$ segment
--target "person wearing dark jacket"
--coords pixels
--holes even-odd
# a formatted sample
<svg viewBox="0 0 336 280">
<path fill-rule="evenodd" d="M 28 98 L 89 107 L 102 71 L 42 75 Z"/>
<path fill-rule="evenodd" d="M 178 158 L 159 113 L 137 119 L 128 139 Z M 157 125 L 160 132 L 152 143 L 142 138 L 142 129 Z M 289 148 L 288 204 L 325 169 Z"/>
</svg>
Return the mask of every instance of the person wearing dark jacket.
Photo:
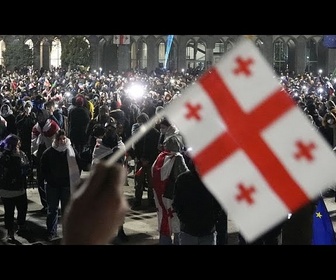
<svg viewBox="0 0 336 280">
<path fill-rule="evenodd" d="M 157 148 L 160 136 L 160 132 L 154 127 L 152 127 L 147 134 L 134 145 L 134 152 L 136 164 L 135 173 L 135 198 L 133 202 L 132 209 L 135 210 L 139 210 L 142 205 L 142 199 L 145 186 L 147 186 L 147 190 L 148 208 L 156 208 L 155 205 L 153 186 L 151 175 L 151 167 L 154 162 L 159 154 L 159 150 Z M 140 126 L 145 123 L 149 120 L 149 116 L 145 113 L 141 113 L 137 118 L 137 122 Z"/>
<path fill-rule="evenodd" d="M 221 211 L 221 206 L 211 193 L 208 190 L 201 180 L 191 158 L 190 159 L 187 165 L 189 169 L 178 176 L 175 182 L 175 189 L 173 201 L 173 207 L 180 221 L 179 245 L 216 245 L 216 224 Z"/>
<path fill-rule="evenodd" d="M 23 111 L 19 113 L 16 117 L 17 134 L 20 138 L 21 140 L 21 150 L 25 152 L 25 153 L 29 159 L 29 160 L 32 165 L 31 147 L 32 133 L 32 129 L 34 125 L 35 125 L 37 121 L 35 113 L 32 112 L 32 106 L 33 108 L 32 102 L 29 100 L 23 102 Z"/>
<path fill-rule="evenodd" d="M 28 202 L 26 190 L 27 184 L 27 176 L 30 167 L 28 158 L 24 152 L 20 148 L 20 138 L 14 134 L 9 134 L 4 140 L 0 142 L 0 168 L 0 195 L 4 208 L 4 223 L 7 230 L 9 239 L 14 240 L 15 213 L 15 209 L 17 209 L 17 216 L 18 234 L 23 233 L 26 229 L 26 217 L 28 206 Z"/>
<path fill-rule="evenodd" d="M 61 129 L 57 132 L 51 147 L 47 148 L 43 153 L 41 159 L 41 170 L 46 182 L 46 194 L 48 206 L 47 217 L 47 226 L 48 240 L 51 241 L 57 237 L 58 215 L 59 201 L 61 204 L 61 213 L 63 214 L 66 206 L 70 198 L 70 194 L 75 190 L 80 182 L 80 166 L 81 162 L 76 150 L 72 148 L 70 139 L 66 137 L 65 131 Z"/>
<path fill-rule="evenodd" d="M 69 111 L 68 119 L 69 133 L 68 135 L 71 141 L 73 146 L 77 151 L 80 155 L 83 151 L 84 147 L 88 142 L 88 138 L 86 132 L 86 130 L 91 118 L 89 109 L 85 105 L 85 98 L 82 94 L 78 94 L 75 99 L 75 107 Z"/>
</svg>

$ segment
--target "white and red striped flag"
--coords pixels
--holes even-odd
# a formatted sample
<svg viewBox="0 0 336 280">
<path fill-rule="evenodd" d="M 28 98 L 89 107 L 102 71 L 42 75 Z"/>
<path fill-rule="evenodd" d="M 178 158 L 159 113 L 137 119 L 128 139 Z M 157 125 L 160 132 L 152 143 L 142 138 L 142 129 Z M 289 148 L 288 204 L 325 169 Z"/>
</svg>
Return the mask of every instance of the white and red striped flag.
<svg viewBox="0 0 336 280">
<path fill-rule="evenodd" d="M 192 148 L 191 154 L 206 186 L 218 200 L 239 228 L 240 232 L 249 243 L 253 241 L 287 218 L 289 213 L 293 213 L 307 203 L 316 198 L 325 190 L 336 183 L 336 157 L 327 143 L 312 127 L 308 119 L 278 82 L 271 67 L 250 39 L 242 39 L 211 70 L 199 78 L 198 82 L 186 89 L 181 96 L 165 108 L 164 115 L 180 129 L 188 146 Z"/>
<path fill-rule="evenodd" d="M 114 35 L 113 39 L 113 43 L 116 44 L 130 44 L 130 35 Z"/>
</svg>

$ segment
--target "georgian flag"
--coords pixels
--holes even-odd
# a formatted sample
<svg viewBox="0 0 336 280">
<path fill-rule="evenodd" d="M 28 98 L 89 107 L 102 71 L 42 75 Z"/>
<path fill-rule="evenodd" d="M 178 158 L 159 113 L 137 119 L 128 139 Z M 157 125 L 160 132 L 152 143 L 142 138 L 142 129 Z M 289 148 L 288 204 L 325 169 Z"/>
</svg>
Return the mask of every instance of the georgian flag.
<svg viewBox="0 0 336 280">
<path fill-rule="evenodd" d="M 183 135 L 188 146 L 192 148 L 191 153 L 204 183 L 231 217 L 246 240 L 252 242 L 287 218 L 289 213 L 293 213 L 310 201 L 318 197 L 320 193 L 336 183 L 336 157 L 324 139 L 312 127 L 304 113 L 298 108 L 287 92 L 282 89 L 270 66 L 253 43 L 247 39 L 243 39 L 221 59 L 218 64 L 200 78 L 197 83 L 187 88 L 180 97 L 166 107 L 164 113 L 168 119 L 178 127 Z"/>
<path fill-rule="evenodd" d="M 121 45 L 126 44 L 130 44 L 130 35 L 114 35 L 113 38 L 113 43 L 116 44 Z"/>
</svg>

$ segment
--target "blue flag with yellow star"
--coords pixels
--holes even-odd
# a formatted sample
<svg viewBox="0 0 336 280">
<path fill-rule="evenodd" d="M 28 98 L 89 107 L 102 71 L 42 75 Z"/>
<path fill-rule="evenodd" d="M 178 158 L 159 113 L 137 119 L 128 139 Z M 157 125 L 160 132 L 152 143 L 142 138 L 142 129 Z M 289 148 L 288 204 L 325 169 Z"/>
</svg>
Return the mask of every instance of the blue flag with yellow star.
<svg viewBox="0 0 336 280">
<path fill-rule="evenodd" d="M 317 205 L 316 210 L 314 213 L 313 220 L 313 234 L 312 245 L 336 245 L 336 240 L 332 222 L 327 208 L 323 199 L 324 198 L 320 198 Z"/>
</svg>

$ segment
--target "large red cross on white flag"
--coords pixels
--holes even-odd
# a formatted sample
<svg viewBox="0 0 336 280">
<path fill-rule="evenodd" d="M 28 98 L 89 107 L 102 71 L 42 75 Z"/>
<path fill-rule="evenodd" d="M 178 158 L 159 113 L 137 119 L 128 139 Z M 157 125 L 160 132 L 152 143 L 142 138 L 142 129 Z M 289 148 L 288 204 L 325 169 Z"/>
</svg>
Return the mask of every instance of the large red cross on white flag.
<svg viewBox="0 0 336 280">
<path fill-rule="evenodd" d="M 251 242 L 287 218 L 289 213 L 293 213 L 336 182 L 336 157 L 327 143 L 312 127 L 307 118 L 281 86 L 274 76 L 273 70 L 254 44 L 249 39 L 241 39 L 232 50 L 225 55 L 218 64 L 200 78 L 197 83 L 187 88 L 180 97 L 166 107 L 164 114 L 180 129 L 188 146 L 192 148 L 191 154 L 201 175 L 202 180 L 232 218 L 247 241 Z"/>
</svg>

